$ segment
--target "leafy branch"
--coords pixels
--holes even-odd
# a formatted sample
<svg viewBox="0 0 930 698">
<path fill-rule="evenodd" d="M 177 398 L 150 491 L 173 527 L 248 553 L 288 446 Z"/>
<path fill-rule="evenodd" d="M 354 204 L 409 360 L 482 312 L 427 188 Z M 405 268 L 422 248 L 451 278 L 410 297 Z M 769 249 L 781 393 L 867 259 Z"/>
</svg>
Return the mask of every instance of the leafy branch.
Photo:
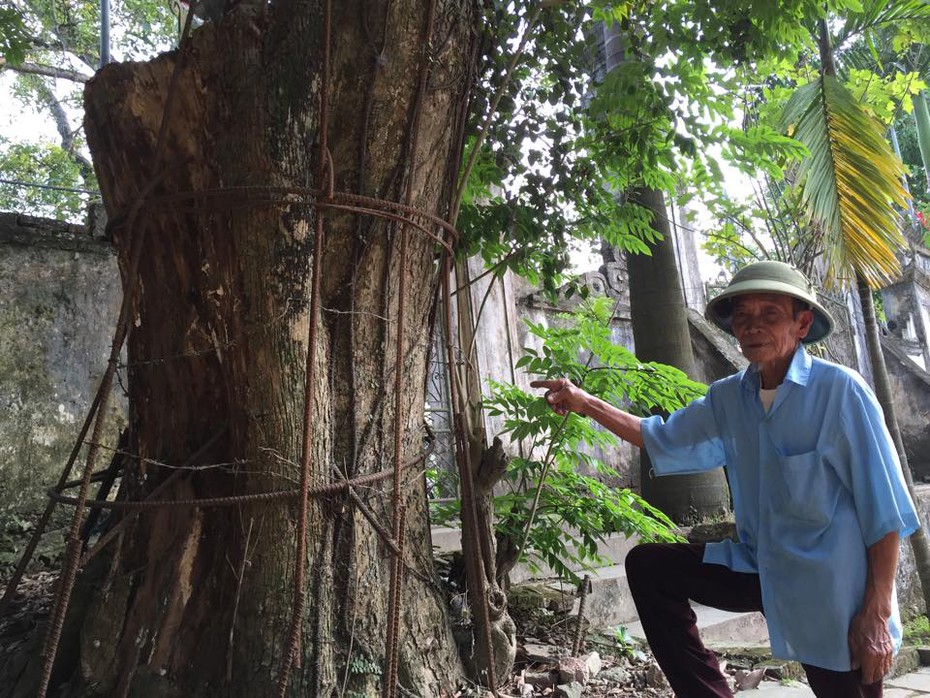
<svg viewBox="0 0 930 698">
<path fill-rule="evenodd" d="M 532 565 L 545 564 L 562 577 L 577 581 L 576 567 L 588 569 L 604 561 L 597 554 L 598 544 L 613 533 L 635 534 L 647 540 L 675 540 L 672 521 L 623 484 L 621 474 L 605 462 L 605 453 L 619 445 L 617 437 L 574 413 L 565 418 L 555 414 L 540 397 L 511 384 L 492 382 L 490 395 L 482 402 L 487 414 L 504 417 L 503 433 L 513 442 L 523 442 L 529 455 L 545 451 L 547 456 L 512 458 L 503 480 L 508 490 L 494 498 L 499 570 L 506 573 L 516 563 L 518 553 Z M 560 316 L 560 328 L 527 322 L 529 333 L 541 340 L 541 349 L 527 348 L 516 366 L 539 378 L 568 377 L 591 393 L 642 415 L 656 408 L 672 411 L 702 394 L 706 388 L 671 366 L 642 362 L 622 346 L 615 345 L 611 337 L 611 299 L 597 298 L 585 301 L 578 312 Z M 436 506 L 434 513 L 439 521 L 447 521 L 457 515 L 457 501 Z M 526 550 L 522 552 L 520 543 L 531 519 Z M 542 481 L 537 502 L 532 491 Z"/>
</svg>

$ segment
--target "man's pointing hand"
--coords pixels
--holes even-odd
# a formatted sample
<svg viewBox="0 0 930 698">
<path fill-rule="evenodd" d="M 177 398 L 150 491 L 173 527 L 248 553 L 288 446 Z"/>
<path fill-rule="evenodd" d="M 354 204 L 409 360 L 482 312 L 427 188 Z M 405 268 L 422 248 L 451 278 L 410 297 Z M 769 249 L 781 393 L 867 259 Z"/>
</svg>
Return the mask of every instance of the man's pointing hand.
<svg viewBox="0 0 930 698">
<path fill-rule="evenodd" d="M 552 409 L 558 414 L 563 416 L 570 412 L 585 414 L 584 408 L 589 395 L 583 390 L 574 385 L 566 377 L 548 380 L 537 380 L 530 383 L 530 387 L 547 389 L 544 397 Z"/>
</svg>

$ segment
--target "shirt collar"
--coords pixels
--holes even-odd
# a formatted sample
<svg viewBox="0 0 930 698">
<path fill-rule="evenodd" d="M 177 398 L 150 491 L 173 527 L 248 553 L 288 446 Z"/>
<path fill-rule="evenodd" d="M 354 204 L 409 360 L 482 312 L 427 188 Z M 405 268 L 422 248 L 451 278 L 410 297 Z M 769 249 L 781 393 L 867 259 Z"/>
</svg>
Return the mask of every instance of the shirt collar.
<svg viewBox="0 0 930 698">
<path fill-rule="evenodd" d="M 783 382 L 792 382 L 801 386 L 805 386 L 809 380 L 812 364 L 811 356 L 806 351 L 803 344 L 799 343 L 788 369 Z M 744 372 L 740 380 L 743 387 L 754 392 L 758 391 L 761 384 L 758 366 L 752 363 Z"/>
</svg>

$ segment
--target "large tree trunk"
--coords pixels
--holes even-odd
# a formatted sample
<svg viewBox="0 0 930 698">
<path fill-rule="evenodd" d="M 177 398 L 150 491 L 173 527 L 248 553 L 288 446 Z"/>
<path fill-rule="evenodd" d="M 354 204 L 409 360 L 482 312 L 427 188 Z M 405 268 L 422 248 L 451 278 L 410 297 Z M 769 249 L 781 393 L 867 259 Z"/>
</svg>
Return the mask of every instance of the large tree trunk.
<svg viewBox="0 0 930 698">
<path fill-rule="evenodd" d="M 652 211 L 654 228 L 662 235 L 662 239 L 651 247 L 651 255 L 627 254 L 627 265 L 630 288 L 631 316 L 636 354 L 642 361 L 655 361 L 675 366 L 691 377 L 696 374 L 685 303 L 662 191 L 640 188 L 631 199 Z M 651 476 L 651 465 L 645 450 L 641 452 L 642 496 L 678 523 L 687 524 L 718 516 L 729 511 L 729 495 L 724 470 L 720 468 L 704 473 L 656 478 Z"/>
<path fill-rule="evenodd" d="M 194 465 L 226 464 L 185 473 L 163 498 L 234 496 L 292 488 L 299 482 L 309 324 L 318 322 L 310 440 L 311 485 L 382 471 L 394 464 L 394 432 L 401 430 L 401 461 L 420 455 L 429 310 L 436 291 L 435 243 L 411 229 L 405 265 L 400 260 L 400 228 L 380 218 L 326 212 L 318 316 L 309 317 L 315 209 L 306 203 L 263 204 L 247 189 L 232 197 L 210 196 L 147 205 L 132 229 L 114 229 L 125 286 L 129 286 L 130 248 L 145 230 L 129 343 L 130 451 L 137 455 L 123 479 L 122 496 L 141 500 L 178 465 L 218 434 L 223 434 Z M 319 178 L 319 116 L 322 90 L 328 92 L 334 190 L 390 198 L 444 217 L 462 135 L 453 130 L 466 97 L 475 15 L 471 4 L 439 0 L 430 42 L 424 41 L 429 15 L 426 1 L 333 2 L 332 79 L 322 85 L 323 11 L 320 2 L 274 2 L 267 17 L 238 13 L 196 30 L 178 76 L 162 148 L 156 144 L 179 52 L 143 64 L 108 65 L 88 84 L 86 129 L 110 219 L 118 222 L 151 182 L 154 196 L 235 187 L 327 187 Z M 81 634 L 83 693 L 167 695 L 264 696 L 274 694 L 286 651 L 293 596 L 298 506 L 292 500 L 211 508 L 164 508 L 140 515 L 121 538 Z M 346 676 L 349 689 L 368 696 L 379 692 L 388 629 L 390 550 L 345 494 L 310 500 L 306 602 L 298 658 L 290 674 L 290 695 L 340 696 Z M 415 571 L 403 577 L 399 681 L 413 695 L 434 696 L 449 688 L 460 671 L 440 592 L 434 586 L 423 483 L 415 468 L 406 471 L 401 500 L 406 512 L 406 557 Z M 386 530 L 391 530 L 391 480 L 359 493 Z M 401 421 L 394 410 L 396 332 L 403 333 Z M 401 281 L 406 276 L 406 322 L 397 323 Z M 428 86 L 419 85 L 420 65 L 426 58 L 432 71 Z"/>
</svg>

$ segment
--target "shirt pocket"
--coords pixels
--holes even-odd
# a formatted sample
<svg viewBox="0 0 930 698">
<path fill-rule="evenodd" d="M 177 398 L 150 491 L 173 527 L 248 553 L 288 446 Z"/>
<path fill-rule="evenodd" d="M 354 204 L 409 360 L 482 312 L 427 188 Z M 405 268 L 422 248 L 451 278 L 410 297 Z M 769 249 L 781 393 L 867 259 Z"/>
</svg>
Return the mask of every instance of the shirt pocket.
<svg viewBox="0 0 930 698">
<path fill-rule="evenodd" d="M 784 485 L 783 500 L 778 508 L 787 515 L 812 525 L 824 526 L 832 520 L 839 493 L 838 481 L 832 469 L 815 450 L 805 453 L 789 456 L 779 455 L 780 471 Z"/>
</svg>

